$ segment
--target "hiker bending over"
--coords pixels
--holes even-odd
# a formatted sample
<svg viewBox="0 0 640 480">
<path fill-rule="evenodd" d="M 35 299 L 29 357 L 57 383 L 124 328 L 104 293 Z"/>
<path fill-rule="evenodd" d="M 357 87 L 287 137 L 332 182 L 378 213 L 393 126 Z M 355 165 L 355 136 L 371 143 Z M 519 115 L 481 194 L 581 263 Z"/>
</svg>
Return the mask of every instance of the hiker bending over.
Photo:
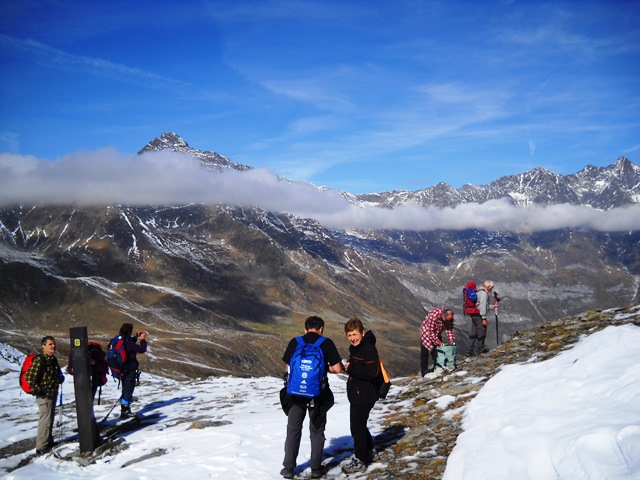
<svg viewBox="0 0 640 480">
<path fill-rule="evenodd" d="M 300 444 L 303 423 L 308 409 L 310 418 L 309 425 L 311 448 L 310 466 L 312 479 L 320 478 L 326 473 L 322 465 L 325 437 L 324 433 L 327 419 L 327 413 L 334 403 L 334 398 L 329 386 L 327 372 L 338 374 L 342 371 L 341 357 L 333 341 L 323 336 L 324 320 L 316 315 L 306 318 L 303 336 L 291 338 L 282 358 L 287 366 L 288 380 L 287 392 L 297 392 L 298 394 L 289 394 L 287 432 L 284 449 L 285 453 L 281 474 L 284 478 L 293 479 Z M 316 397 L 303 396 L 308 385 L 306 380 L 315 376 L 313 371 L 303 371 L 304 378 L 299 382 L 298 368 L 304 369 L 306 365 L 314 365 L 314 369 L 318 369 L 318 387 L 319 393 Z M 304 351 L 312 351 L 322 356 L 317 362 L 304 357 L 304 363 L 299 363 Z M 320 340 L 319 351 L 310 345 L 314 345 Z M 309 395 L 317 392 L 313 391 L 307 394 Z"/>
<path fill-rule="evenodd" d="M 432 310 L 427 314 L 420 327 L 421 345 L 421 374 L 423 377 L 435 369 L 437 353 L 437 347 L 444 345 L 442 338 L 442 332 L 446 330 L 448 345 L 455 345 L 454 320 L 454 313 L 451 309 L 445 308 L 437 308 Z M 431 356 L 433 367 L 429 370 L 429 359 Z"/>
<path fill-rule="evenodd" d="M 346 474 L 366 471 L 368 465 L 374 461 L 376 457 L 372 436 L 367 426 L 369 415 L 379 397 L 376 379 L 380 372 L 378 352 L 376 346 L 376 337 L 371 330 L 365 332 L 362 321 L 357 318 L 352 318 L 344 325 L 345 333 L 350 345 L 349 350 L 350 356 L 344 367 L 349 375 L 347 386 L 347 394 L 350 405 L 350 428 L 354 446 L 354 455 L 348 463 L 341 468 Z"/>
<path fill-rule="evenodd" d="M 53 336 L 46 336 L 42 338 L 41 344 L 43 353 L 34 357 L 33 361 L 26 374 L 26 380 L 35 396 L 39 414 L 36 444 L 36 454 L 41 455 L 50 451 L 54 444 L 52 433 L 55 415 L 55 406 L 59 387 L 64 381 L 64 376 L 55 356 L 56 344 Z"/>
</svg>

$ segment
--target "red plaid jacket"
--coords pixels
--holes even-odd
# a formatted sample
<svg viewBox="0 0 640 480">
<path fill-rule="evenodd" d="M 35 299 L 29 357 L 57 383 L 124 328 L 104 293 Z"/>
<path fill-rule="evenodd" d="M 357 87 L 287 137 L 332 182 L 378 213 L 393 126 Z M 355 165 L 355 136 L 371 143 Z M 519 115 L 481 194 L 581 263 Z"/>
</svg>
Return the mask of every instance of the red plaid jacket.
<svg viewBox="0 0 640 480">
<path fill-rule="evenodd" d="M 444 345 L 441 339 L 441 334 L 445 329 L 445 325 L 442 319 L 442 313 L 446 308 L 436 308 L 429 312 L 423 321 L 420 327 L 421 340 L 423 345 L 430 350 L 436 346 Z M 449 346 L 455 344 L 455 333 L 453 328 L 447 329 L 446 330 L 447 337 Z"/>
</svg>

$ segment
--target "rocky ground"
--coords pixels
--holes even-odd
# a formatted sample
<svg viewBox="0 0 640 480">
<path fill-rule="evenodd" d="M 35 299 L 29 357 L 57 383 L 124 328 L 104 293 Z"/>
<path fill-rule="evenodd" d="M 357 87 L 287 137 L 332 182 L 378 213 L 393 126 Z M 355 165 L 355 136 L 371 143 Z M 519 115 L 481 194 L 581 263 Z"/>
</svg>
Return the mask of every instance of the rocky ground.
<svg viewBox="0 0 640 480">
<path fill-rule="evenodd" d="M 626 307 L 601 311 L 592 311 L 540 325 L 525 331 L 517 332 L 508 340 L 492 351 L 468 360 L 462 360 L 454 372 L 434 379 L 410 377 L 395 381 L 406 386 L 400 393 L 386 399 L 390 412 L 385 419 L 386 431 L 376 438 L 382 462 L 386 468 L 373 470 L 365 477 L 370 480 L 379 480 L 393 478 L 431 480 L 441 479 L 449 456 L 461 431 L 461 424 L 465 406 L 503 365 L 528 362 L 542 362 L 569 348 L 583 336 L 596 332 L 610 325 L 634 324 L 640 326 L 640 305 Z M 454 396 L 455 400 L 445 409 L 436 408 L 436 400 L 445 395 Z"/>
</svg>

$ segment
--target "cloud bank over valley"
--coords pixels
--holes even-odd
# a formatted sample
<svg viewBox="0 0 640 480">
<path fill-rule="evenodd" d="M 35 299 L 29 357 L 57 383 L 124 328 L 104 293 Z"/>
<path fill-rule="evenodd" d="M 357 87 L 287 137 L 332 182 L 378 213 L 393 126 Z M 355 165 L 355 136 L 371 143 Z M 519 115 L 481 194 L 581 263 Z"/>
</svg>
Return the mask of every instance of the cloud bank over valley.
<svg viewBox="0 0 640 480">
<path fill-rule="evenodd" d="M 531 232 L 567 228 L 588 228 L 601 231 L 625 231 L 640 229 L 640 204 L 604 211 L 584 206 L 567 205 L 531 206 L 525 208 L 512 205 L 508 199 L 494 200 L 482 204 L 468 203 L 452 208 L 441 208 L 405 205 L 392 209 L 359 206 L 346 201 L 338 191 L 322 189 L 308 183 L 283 180 L 269 170 L 255 169 L 243 172 L 232 170 L 221 172 L 205 170 L 192 157 L 171 152 L 153 152 L 132 156 L 110 149 L 72 153 L 53 161 L 15 154 L 0 154 L 0 206 L 70 204 L 81 206 L 122 204 L 135 205 L 224 204 L 261 208 L 275 212 L 287 212 L 300 217 L 315 219 L 328 228 L 339 229 L 388 229 L 426 231 L 440 229 L 458 230 L 472 228 L 491 231 Z"/>
</svg>

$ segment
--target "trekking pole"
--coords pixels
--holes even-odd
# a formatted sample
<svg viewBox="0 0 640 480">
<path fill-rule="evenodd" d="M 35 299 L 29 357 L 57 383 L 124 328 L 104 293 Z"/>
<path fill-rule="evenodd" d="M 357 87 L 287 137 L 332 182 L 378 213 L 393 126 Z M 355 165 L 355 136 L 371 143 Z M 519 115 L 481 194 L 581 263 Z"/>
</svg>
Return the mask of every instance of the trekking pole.
<svg viewBox="0 0 640 480">
<path fill-rule="evenodd" d="M 496 341 L 498 346 L 500 344 L 499 339 L 499 327 L 498 308 L 500 300 L 498 293 L 494 291 L 494 310 L 496 325 Z"/>
<path fill-rule="evenodd" d="M 60 392 L 59 403 L 58 425 L 59 429 L 59 442 L 61 442 L 63 438 L 63 432 L 64 434 L 63 425 L 63 396 L 62 391 Z"/>
<path fill-rule="evenodd" d="M 99 423 L 103 423 L 109 416 L 116 406 L 121 401 L 118 399 L 111 408 L 105 416 Z"/>
</svg>

